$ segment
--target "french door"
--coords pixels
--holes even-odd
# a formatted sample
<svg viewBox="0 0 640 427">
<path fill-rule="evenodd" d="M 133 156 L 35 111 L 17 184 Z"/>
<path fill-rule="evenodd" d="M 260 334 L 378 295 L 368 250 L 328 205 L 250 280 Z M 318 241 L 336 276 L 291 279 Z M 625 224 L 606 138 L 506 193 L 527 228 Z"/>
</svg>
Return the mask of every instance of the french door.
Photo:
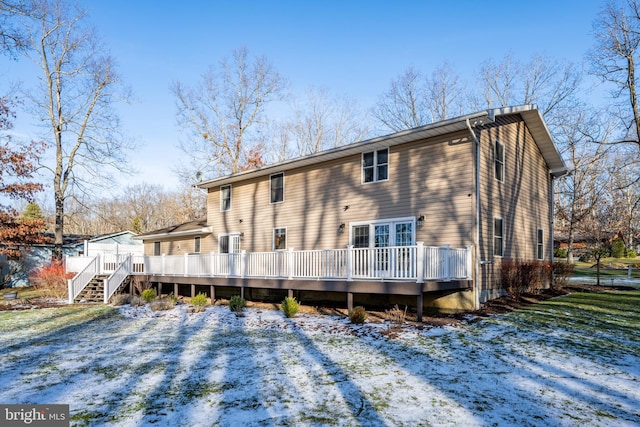
<svg viewBox="0 0 640 427">
<path fill-rule="evenodd" d="M 239 233 L 231 233 L 233 234 L 219 235 L 219 253 L 224 255 L 220 259 L 220 267 L 221 271 L 229 275 L 234 276 L 241 274 L 241 262 L 240 247 L 241 237 Z"/>
<path fill-rule="evenodd" d="M 366 223 L 353 223 L 351 229 L 351 241 L 355 248 L 368 248 L 373 250 L 366 252 L 362 251 L 357 252 L 355 266 L 357 274 L 370 275 L 377 277 L 408 277 L 412 275 L 413 269 L 411 259 L 412 248 L 407 247 L 414 245 L 415 237 L 415 218 L 401 218 L 386 220 L 374 221 Z"/>
</svg>

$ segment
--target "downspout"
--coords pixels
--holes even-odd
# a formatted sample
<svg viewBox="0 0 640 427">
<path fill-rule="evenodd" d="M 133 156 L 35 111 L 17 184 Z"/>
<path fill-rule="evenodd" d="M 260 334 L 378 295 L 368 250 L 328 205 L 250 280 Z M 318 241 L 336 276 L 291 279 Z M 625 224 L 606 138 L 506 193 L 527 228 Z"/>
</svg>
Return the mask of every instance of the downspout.
<svg viewBox="0 0 640 427">
<path fill-rule="evenodd" d="M 474 303 L 476 310 L 480 308 L 480 285 L 479 281 L 480 275 L 480 254 L 479 252 L 480 236 L 479 224 L 480 212 L 480 142 L 473 129 L 468 118 L 467 117 L 466 124 L 468 129 L 475 144 L 476 161 L 475 170 L 475 182 L 476 204 L 475 227 L 474 245 L 475 249 L 474 276 L 474 286 L 475 290 Z"/>
</svg>

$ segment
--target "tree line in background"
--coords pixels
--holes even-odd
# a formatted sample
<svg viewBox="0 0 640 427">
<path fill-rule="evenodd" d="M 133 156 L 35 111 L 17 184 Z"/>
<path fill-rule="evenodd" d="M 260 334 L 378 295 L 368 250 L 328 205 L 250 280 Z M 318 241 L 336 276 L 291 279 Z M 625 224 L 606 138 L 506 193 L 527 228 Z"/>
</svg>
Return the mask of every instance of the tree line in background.
<svg viewBox="0 0 640 427">
<path fill-rule="evenodd" d="M 604 3 L 601 14 L 594 21 L 594 45 L 584 64 L 575 64 L 538 54 L 523 62 L 510 53 L 500 59 L 489 58 L 478 66 L 474 81 L 464 81 L 451 63 L 443 62 L 428 73 L 411 66 L 392 80 L 373 106 L 365 110 L 349 97 L 336 95 L 324 88 L 311 88 L 301 96 L 290 95 L 287 80 L 265 56 L 252 57 L 246 48 L 239 48 L 208 69 L 194 86 L 176 80 L 170 88 L 176 99 L 178 125 L 184 129 L 186 137 L 180 143 L 190 162 L 178 168 L 188 190 L 168 192 L 155 185 L 132 186 L 113 198 L 95 199 L 95 189 L 107 184 L 110 172 L 127 170 L 126 153 L 135 145 L 122 133 L 114 106 L 128 99 L 128 89 L 117 72 L 114 61 L 89 24 L 85 12 L 74 3 L 58 0 L 0 0 L 0 47 L 8 56 L 31 58 L 41 71 L 40 87 L 18 96 L 32 115 L 47 125 L 48 133 L 44 142 L 46 156 L 31 159 L 37 168 L 48 173 L 46 188 L 53 195 L 52 227 L 60 256 L 63 233 L 100 234 L 128 229 L 142 233 L 204 216 L 204 194 L 188 188 L 197 180 L 229 174 L 355 142 L 379 134 L 407 129 L 487 108 L 537 103 L 572 173 L 556 181 L 556 228 L 568 237 L 570 258 L 574 239 L 581 234 L 601 242 L 595 234 L 621 230 L 630 246 L 638 230 L 637 206 L 639 201 L 638 136 L 640 127 L 636 91 L 635 62 L 640 44 L 640 0 L 624 0 Z M 596 106 L 592 94 L 597 88 L 611 89 L 610 98 Z M 289 113 L 274 119 L 272 108 L 277 103 L 286 105 Z M 589 87 L 583 70 L 604 82 L 599 88 Z M 26 202 L 33 200 L 33 194 L 14 194 Z"/>
</svg>

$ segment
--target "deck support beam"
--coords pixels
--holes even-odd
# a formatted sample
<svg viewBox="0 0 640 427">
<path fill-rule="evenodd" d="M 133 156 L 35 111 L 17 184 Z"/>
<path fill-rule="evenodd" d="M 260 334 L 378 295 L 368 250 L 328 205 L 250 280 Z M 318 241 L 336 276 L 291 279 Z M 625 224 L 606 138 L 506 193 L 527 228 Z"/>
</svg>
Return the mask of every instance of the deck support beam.
<svg viewBox="0 0 640 427">
<path fill-rule="evenodd" d="M 287 294 L 289 298 L 293 298 L 294 292 L 293 294 L 293 289 L 288 289 Z"/>
<path fill-rule="evenodd" d="M 179 285 L 178 283 L 174 283 L 174 296 L 177 298 L 179 294 L 178 289 L 179 291 Z"/>
<path fill-rule="evenodd" d="M 353 293 L 349 292 L 347 294 L 347 307 L 348 311 L 351 311 L 353 308 Z"/>
<path fill-rule="evenodd" d="M 418 296 L 417 297 L 417 320 L 418 322 L 422 322 L 423 304 L 423 295 L 422 293 Z"/>
<path fill-rule="evenodd" d="M 215 287 L 214 285 L 210 285 L 210 295 L 211 305 L 214 305 L 215 299 Z"/>
<path fill-rule="evenodd" d="M 195 284 L 191 284 L 191 298 L 195 297 Z"/>
<path fill-rule="evenodd" d="M 157 284 L 158 290 L 158 296 L 161 296 L 162 294 L 162 282 L 158 282 Z"/>
</svg>

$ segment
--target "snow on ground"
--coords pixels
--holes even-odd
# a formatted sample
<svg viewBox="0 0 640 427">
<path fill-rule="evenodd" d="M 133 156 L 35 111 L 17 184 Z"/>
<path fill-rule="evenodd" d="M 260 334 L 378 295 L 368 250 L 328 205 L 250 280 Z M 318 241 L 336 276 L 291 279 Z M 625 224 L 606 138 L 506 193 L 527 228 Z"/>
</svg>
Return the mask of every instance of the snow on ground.
<svg viewBox="0 0 640 427">
<path fill-rule="evenodd" d="M 640 342 L 637 336 L 576 336 L 575 330 L 562 326 L 551 328 L 517 313 L 462 325 L 422 329 L 406 327 L 394 339 L 386 335 L 386 324 L 351 325 L 347 319 L 322 315 L 301 315 L 289 320 L 276 310 L 246 309 L 244 317 L 238 317 L 223 306 L 210 307 L 203 313 L 189 313 L 181 303 L 171 311 L 153 312 L 146 307 L 123 307 L 84 319 L 75 311 L 48 309 L 21 315 L 22 325 L 0 324 L 3 333 L 0 337 L 0 403 L 70 403 L 73 425 L 248 426 L 316 425 L 411 426 L 640 426 Z M 637 334 L 637 328 L 629 328 L 629 334 Z M 52 322 L 63 326 L 46 328 Z"/>
</svg>

